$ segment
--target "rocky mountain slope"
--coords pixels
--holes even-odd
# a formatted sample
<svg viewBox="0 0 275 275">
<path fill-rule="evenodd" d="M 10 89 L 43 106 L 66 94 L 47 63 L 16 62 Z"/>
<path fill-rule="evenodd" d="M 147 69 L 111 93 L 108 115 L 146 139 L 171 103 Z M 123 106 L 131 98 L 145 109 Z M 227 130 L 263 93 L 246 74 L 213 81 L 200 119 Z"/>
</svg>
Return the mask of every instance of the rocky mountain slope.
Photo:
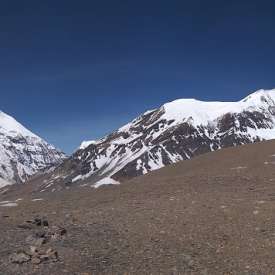
<svg viewBox="0 0 275 275">
<path fill-rule="evenodd" d="M 240 145 L 275 138 L 275 90 L 260 90 L 237 102 L 205 102 L 192 99 L 181 99 L 165 104 L 158 109 L 146 112 L 131 122 L 105 137 L 96 141 L 86 142 L 52 174 L 50 180 L 45 180 L 45 188 L 51 187 L 56 183 L 61 183 L 67 185 L 78 182 L 98 185 L 103 184 L 116 183 L 133 177 L 142 175 L 148 172 L 182 160 L 188 159 L 206 152 L 213 151 L 226 147 Z"/>
<path fill-rule="evenodd" d="M 8 184 L 24 182 L 31 176 L 42 169 L 44 169 L 60 163 L 64 159 L 65 155 L 60 151 L 55 148 L 36 135 L 31 132 L 13 118 L 3 112 L 0 112 L 0 188 Z"/>
</svg>

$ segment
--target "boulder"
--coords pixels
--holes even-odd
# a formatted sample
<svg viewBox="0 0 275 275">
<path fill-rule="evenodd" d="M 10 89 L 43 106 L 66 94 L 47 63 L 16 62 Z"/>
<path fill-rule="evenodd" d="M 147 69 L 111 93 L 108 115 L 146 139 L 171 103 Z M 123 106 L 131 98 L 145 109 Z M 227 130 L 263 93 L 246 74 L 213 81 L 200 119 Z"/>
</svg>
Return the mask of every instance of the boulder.
<svg viewBox="0 0 275 275">
<path fill-rule="evenodd" d="M 15 253 L 10 256 L 10 262 L 18 264 L 22 264 L 30 261 L 31 260 L 31 256 L 24 251 L 22 250 L 23 251 L 19 251 Z"/>
</svg>

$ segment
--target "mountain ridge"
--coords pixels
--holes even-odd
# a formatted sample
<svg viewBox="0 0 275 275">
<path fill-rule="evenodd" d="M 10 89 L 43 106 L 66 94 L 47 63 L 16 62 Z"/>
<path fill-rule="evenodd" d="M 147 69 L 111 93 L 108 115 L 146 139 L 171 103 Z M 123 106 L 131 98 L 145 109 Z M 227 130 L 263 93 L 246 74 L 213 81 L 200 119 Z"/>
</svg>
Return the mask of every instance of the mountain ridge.
<svg viewBox="0 0 275 275">
<path fill-rule="evenodd" d="M 259 90 L 236 102 L 205 102 L 192 99 L 180 99 L 164 104 L 160 108 L 145 112 L 133 120 L 112 133 L 95 141 L 85 142 L 72 156 L 67 159 L 46 179 L 42 189 L 44 191 L 50 189 L 54 190 L 70 186 L 72 184 L 90 184 L 98 187 L 98 182 L 108 183 L 113 181 L 118 182 L 124 181 L 134 177 L 139 176 L 179 161 L 189 159 L 197 155 L 227 147 L 256 142 L 275 138 L 275 89 L 270 90 Z"/>
</svg>

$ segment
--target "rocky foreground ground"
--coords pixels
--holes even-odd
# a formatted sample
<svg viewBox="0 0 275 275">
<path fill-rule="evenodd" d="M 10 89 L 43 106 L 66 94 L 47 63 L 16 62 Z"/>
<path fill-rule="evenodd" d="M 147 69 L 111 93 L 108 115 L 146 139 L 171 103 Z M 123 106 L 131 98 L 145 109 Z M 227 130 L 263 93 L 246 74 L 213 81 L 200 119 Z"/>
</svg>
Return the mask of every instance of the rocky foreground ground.
<svg viewBox="0 0 275 275">
<path fill-rule="evenodd" d="M 0 275 L 27 274 L 79 274 L 83 275 L 96 274 L 275 274 L 275 156 L 275 142 L 271 141 L 223 150 L 205 155 L 174 165 L 135 179 L 118 186 L 108 186 L 97 189 L 75 186 L 61 192 L 45 193 L 35 193 L 35 185 L 14 189 L 2 190 L 0 197 Z"/>
</svg>

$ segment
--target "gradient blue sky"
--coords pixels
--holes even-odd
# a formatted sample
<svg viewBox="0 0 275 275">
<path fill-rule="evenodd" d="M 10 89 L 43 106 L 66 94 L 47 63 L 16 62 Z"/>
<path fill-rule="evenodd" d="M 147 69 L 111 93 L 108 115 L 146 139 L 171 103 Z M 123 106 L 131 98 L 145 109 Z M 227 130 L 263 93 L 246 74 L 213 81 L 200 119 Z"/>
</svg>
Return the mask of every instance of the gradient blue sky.
<svg viewBox="0 0 275 275">
<path fill-rule="evenodd" d="M 98 138 L 122 125 L 141 113 L 177 98 L 191 97 L 203 100 L 237 100 L 260 88 L 275 88 L 275 1 L 243 1 L 157 0 L 119 1 L 121 0 L 79 1 L 62 0 L 54 1 L 9 1 L 0 4 L 0 108 L 15 117 L 33 131 L 68 153 L 72 152 L 82 140 Z"/>
</svg>

